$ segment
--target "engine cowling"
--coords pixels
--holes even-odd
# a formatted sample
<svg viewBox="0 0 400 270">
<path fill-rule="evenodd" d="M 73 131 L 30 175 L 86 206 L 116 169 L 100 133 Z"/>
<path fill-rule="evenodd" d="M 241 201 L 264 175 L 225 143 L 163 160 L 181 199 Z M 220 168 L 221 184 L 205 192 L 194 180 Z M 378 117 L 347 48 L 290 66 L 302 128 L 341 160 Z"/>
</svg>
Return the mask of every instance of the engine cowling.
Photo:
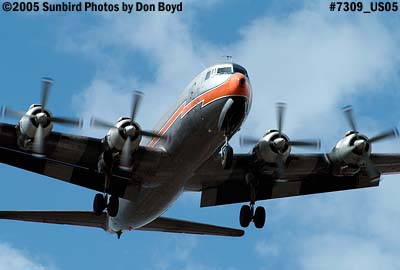
<svg viewBox="0 0 400 270">
<path fill-rule="evenodd" d="M 24 142 L 23 145 L 19 145 L 23 148 L 27 147 L 26 143 L 33 140 L 39 125 L 38 122 L 42 117 L 44 121 L 42 125 L 43 129 L 43 133 L 44 137 L 48 136 L 52 132 L 53 125 L 51 121 L 48 121 L 44 118 L 52 117 L 52 115 L 49 111 L 45 110 L 42 111 L 41 105 L 33 104 L 29 108 L 25 115 L 22 116 L 19 122 L 18 127 L 20 139 Z"/>
<path fill-rule="evenodd" d="M 108 132 L 105 138 L 109 148 L 113 151 L 117 151 L 119 152 L 123 150 L 125 143 L 128 138 L 128 135 L 131 135 L 130 140 L 130 149 L 132 153 L 137 150 L 139 146 L 142 137 L 139 132 L 135 132 L 141 130 L 139 125 L 135 122 L 131 122 L 130 118 L 119 118 L 114 128 L 111 128 Z"/>
<path fill-rule="evenodd" d="M 332 161 L 344 163 L 346 165 L 356 167 L 364 160 L 370 156 L 371 152 L 371 145 L 366 136 L 359 133 L 355 131 L 350 131 L 346 133 L 345 137 L 338 142 L 329 155 Z"/>
<path fill-rule="evenodd" d="M 258 159 L 266 162 L 271 163 L 285 162 L 288 157 L 290 153 L 291 149 L 288 136 L 282 133 L 281 134 L 276 130 L 269 130 L 262 138 L 257 144 L 254 148 L 254 151 Z"/>
</svg>

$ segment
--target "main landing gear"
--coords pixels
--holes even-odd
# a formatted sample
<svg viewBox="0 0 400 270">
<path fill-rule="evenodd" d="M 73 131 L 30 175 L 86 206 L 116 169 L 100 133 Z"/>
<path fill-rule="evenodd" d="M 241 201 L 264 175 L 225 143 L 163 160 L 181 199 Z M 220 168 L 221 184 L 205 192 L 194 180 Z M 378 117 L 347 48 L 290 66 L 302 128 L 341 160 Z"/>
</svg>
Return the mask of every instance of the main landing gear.
<svg viewBox="0 0 400 270">
<path fill-rule="evenodd" d="M 99 193 L 95 195 L 93 203 L 93 211 L 96 216 L 100 216 L 106 208 L 109 216 L 113 217 L 117 216 L 119 207 L 119 197 L 112 195 L 109 197 L 108 195 L 110 182 L 112 177 L 112 171 L 113 157 L 111 153 L 104 152 L 101 157 L 99 163 L 99 171 L 105 172 L 105 187 L 104 194 Z"/>
<path fill-rule="evenodd" d="M 240 214 L 240 225 L 244 228 L 248 227 L 251 221 L 253 221 L 256 228 L 260 229 L 264 227 L 265 222 L 266 218 L 266 212 L 264 207 L 260 206 L 259 206 L 254 210 L 254 204 L 249 204 L 251 205 L 244 205 L 241 207 Z"/>
<path fill-rule="evenodd" d="M 253 221 L 256 228 L 260 229 L 264 227 L 266 218 L 266 212 L 264 207 L 259 206 L 255 209 L 256 193 L 256 188 L 258 184 L 257 178 L 251 173 L 247 173 L 245 177 L 246 182 L 250 188 L 250 205 L 242 205 L 240 212 L 240 225 L 244 228 L 248 227 L 251 221 Z"/>
<path fill-rule="evenodd" d="M 229 145 L 227 136 L 225 136 L 225 145 L 222 147 L 221 152 L 221 162 L 223 169 L 227 170 L 231 168 L 233 160 L 233 148 Z"/>
</svg>

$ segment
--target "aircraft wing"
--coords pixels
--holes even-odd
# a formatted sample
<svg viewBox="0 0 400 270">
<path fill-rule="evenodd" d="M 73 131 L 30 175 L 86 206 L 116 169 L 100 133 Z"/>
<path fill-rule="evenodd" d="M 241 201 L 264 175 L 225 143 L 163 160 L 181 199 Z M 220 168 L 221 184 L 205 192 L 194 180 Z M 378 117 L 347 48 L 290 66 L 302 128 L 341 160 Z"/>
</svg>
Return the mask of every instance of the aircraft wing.
<svg viewBox="0 0 400 270">
<path fill-rule="evenodd" d="M 92 211 L 0 211 L 0 219 L 18 220 L 23 221 L 69 225 L 84 226 L 101 228 L 107 231 L 107 217 L 105 213 L 97 217 Z M 165 232 L 176 233 L 199 234 L 207 235 L 226 236 L 240 236 L 244 235 L 244 231 L 242 230 L 235 229 L 200 223 L 163 217 L 159 217 L 150 223 L 136 230 Z"/>
<path fill-rule="evenodd" d="M 185 186 L 185 190 L 190 191 L 202 191 L 201 207 L 221 205 L 234 203 L 247 202 L 250 200 L 250 190 L 249 186 L 246 182 L 246 173 L 251 172 L 258 179 L 258 185 L 256 195 L 256 200 L 263 200 L 286 197 L 338 191 L 378 186 L 380 181 L 370 181 L 366 168 L 362 167 L 359 173 L 349 176 L 336 176 L 333 172 L 332 164 L 328 160 L 325 154 L 291 154 L 286 162 L 284 170 L 283 181 L 278 180 L 274 172 L 277 168 L 267 164 L 256 164 L 253 154 L 240 154 L 235 156 L 231 170 L 224 170 L 222 168 L 219 156 L 213 156 L 201 166 L 197 170 Z M 370 158 L 380 173 L 383 174 L 400 173 L 400 154 L 371 154 Z"/>
<path fill-rule="evenodd" d="M 15 126 L 10 124 L 0 123 L 0 162 L 9 165 L 60 180 L 101 192 L 104 192 L 104 174 L 98 171 L 98 159 L 103 150 L 103 146 L 100 139 L 53 132 L 46 139 L 46 157 L 39 158 L 31 154 L 31 152 L 21 150 L 17 144 L 17 136 Z M 113 176 L 113 180 L 110 184 L 110 194 L 127 199 L 132 192 L 141 180 L 135 173 L 146 170 L 146 166 L 156 166 L 160 157 L 160 153 L 146 147 L 140 147 L 136 153 L 138 167 L 131 174 L 118 169 L 118 166 L 114 166 Z"/>
</svg>

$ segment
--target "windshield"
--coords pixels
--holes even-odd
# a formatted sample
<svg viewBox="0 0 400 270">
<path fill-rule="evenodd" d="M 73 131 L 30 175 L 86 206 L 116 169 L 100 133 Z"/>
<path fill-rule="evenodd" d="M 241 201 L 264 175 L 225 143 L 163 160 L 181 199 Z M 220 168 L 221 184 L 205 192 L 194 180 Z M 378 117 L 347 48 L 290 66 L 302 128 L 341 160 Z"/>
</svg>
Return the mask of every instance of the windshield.
<svg viewBox="0 0 400 270">
<path fill-rule="evenodd" d="M 233 67 L 222 67 L 217 69 L 217 74 L 231 74 L 233 73 L 232 68 Z"/>
<path fill-rule="evenodd" d="M 246 76 L 247 78 L 248 76 L 248 74 L 245 68 L 237 64 L 233 64 L 233 67 L 234 73 L 240 73 Z"/>
</svg>

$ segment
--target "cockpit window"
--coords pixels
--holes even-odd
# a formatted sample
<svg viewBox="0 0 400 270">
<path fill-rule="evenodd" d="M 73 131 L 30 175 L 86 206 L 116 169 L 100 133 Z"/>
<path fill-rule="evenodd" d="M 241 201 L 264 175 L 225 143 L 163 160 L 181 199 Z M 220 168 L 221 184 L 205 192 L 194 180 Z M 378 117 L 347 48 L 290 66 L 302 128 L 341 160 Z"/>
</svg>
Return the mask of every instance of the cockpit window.
<svg viewBox="0 0 400 270">
<path fill-rule="evenodd" d="M 239 65 L 235 64 L 233 66 L 234 73 L 240 73 L 246 76 L 247 77 L 248 77 L 248 73 L 247 73 L 246 69 Z"/>
<path fill-rule="evenodd" d="M 232 71 L 232 67 L 222 67 L 217 69 L 217 74 L 230 74 L 234 73 Z"/>
</svg>

